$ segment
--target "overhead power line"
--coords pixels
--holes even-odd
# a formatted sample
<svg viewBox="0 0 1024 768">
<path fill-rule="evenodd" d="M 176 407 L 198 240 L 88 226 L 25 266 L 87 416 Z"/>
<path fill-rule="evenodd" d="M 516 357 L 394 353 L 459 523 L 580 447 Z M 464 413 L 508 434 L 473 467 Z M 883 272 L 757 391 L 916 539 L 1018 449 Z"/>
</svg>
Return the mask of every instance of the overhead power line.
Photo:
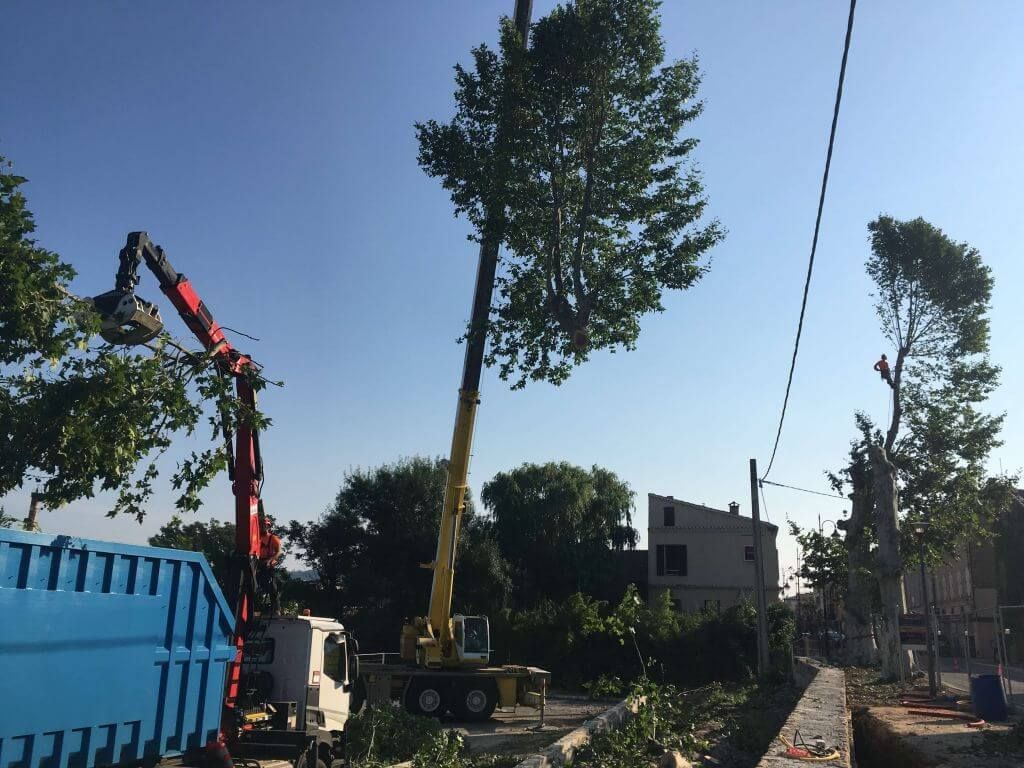
<svg viewBox="0 0 1024 768">
<path fill-rule="evenodd" d="M 835 102 L 830 134 L 809 260 L 795 340 L 785 394 L 774 444 L 770 460 L 762 479 L 770 473 L 778 448 L 789 399 L 801 337 L 820 228 L 836 134 L 855 13 L 856 0 L 851 0 Z"/>
<path fill-rule="evenodd" d="M 769 485 L 821 496 L 849 501 L 847 497 L 840 495 L 827 493 L 779 483 L 766 480 L 762 478 L 759 483 L 762 485 Z"/>
</svg>

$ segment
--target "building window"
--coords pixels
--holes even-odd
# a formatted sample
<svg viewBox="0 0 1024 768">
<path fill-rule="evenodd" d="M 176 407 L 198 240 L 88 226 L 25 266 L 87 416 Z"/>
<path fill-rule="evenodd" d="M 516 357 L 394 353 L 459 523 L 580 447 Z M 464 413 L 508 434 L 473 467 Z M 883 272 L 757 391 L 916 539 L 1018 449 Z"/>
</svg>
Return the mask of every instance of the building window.
<svg viewBox="0 0 1024 768">
<path fill-rule="evenodd" d="M 708 599 L 704 601 L 704 611 L 709 612 L 720 613 L 720 600 L 716 599 L 712 600 Z"/>
<path fill-rule="evenodd" d="M 686 545 L 656 545 L 657 568 L 656 572 L 658 576 L 687 576 L 687 550 Z"/>
<path fill-rule="evenodd" d="M 745 545 L 744 548 L 744 560 L 747 562 L 754 562 L 755 560 L 754 548 L 753 545 Z"/>
<path fill-rule="evenodd" d="M 674 506 L 667 506 L 663 508 L 664 519 L 664 527 L 675 527 L 675 510 Z"/>
</svg>

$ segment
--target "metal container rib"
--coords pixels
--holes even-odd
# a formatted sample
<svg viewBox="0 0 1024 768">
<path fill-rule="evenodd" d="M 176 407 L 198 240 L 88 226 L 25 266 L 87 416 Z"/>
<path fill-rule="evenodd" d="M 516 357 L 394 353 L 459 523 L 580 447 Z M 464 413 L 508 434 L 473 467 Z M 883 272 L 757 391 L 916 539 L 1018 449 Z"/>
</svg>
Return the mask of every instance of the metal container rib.
<svg viewBox="0 0 1024 768">
<path fill-rule="evenodd" d="M 196 553 L 0 529 L 0 768 L 85 768 L 151 759 L 202 747 L 217 736 L 227 668 L 233 656 L 231 611 L 204 557 Z"/>
</svg>

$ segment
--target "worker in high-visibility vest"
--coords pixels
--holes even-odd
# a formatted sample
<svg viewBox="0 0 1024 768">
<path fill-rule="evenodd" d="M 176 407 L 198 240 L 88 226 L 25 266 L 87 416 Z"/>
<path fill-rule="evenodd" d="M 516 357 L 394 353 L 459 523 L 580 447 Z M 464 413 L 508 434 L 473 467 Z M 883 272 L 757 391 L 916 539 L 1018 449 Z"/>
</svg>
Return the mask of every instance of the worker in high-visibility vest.
<svg viewBox="0 0 1024 768">
<path fill-rule="evenodd" d="M 882 354 L 880 359 L 874 364 L 874 370 L 880 373 L 881 379 L 889 384 L 890 387 L 894 388 L 894 383 L 891 375 L 890 368 L 886 355 Z"/>
</svg>

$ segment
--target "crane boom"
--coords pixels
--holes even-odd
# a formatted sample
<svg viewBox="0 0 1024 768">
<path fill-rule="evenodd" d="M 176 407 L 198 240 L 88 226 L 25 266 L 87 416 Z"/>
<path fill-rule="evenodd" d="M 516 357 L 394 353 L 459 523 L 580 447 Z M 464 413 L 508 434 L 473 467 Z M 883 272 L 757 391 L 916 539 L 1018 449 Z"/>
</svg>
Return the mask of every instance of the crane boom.
<svg viewBox="0 0 1024 768">
<path fill-rule="evenodd" d="M 425 565 L 433 571 L 428 614 L 403 627 L 401 648 L 404 658 L 413 658 L 429 667 L 458 666 L 468 661 L 460 656 L 451 613 L 454 584 L 455 564 L 465 501 L 476 411 L 480 401 L 480 388 L 490 311 L 500 245 L 503 238 L 504 217 L 500 206 L 494 206 L 487 214 L 482 232 L 477 273 L 461 383 L 459 391 L 436 554 L 433 562 Z M 516 0 L 513 19 L 523 45 L 527 43 L 533 0 Z M 475 659 L 473 663 L 487 663 L 489 651 Z M 497 142 L 503 141 L 499 131 Z"/>
<path fill-rule="evenodd" d="M 163 249 L 153 243 L 145 232 L 131 232 L 119 254 L 120 263 L 114 290 L 93 298 L 93 302 L 102 317 L 101 335 L 109 342 L 117 344 L 138 344 L 155 337 L 163 327 L 155 306 L 137 297 L 133 290 L 139 282 L 138 268 L 143 261 L 156 277 L 163 292 L 221 372 L 234 378 L 237 399 L 244 407 L 255 409 L 257 396 L 251 380 L 259 368 L 252 359 L 236 350 L 186 277 L 172 267 Z M 255 608 L 256 587 L 254 569 L 261 562 L 268 565 L 276 553 L 267 549 L 272 539 L 262 512 L 259 490 L 263 475 L 258 432 L 243 420 L 236 426 L 228 469 L 235 501 L 235 543 L 236 567 L 229 586 L 233 594 L 229 596 L 235 611 L 235 658 L 229 669 L 225 699 L 224 732 L 236 726 L 235 709 L 240 690 L 241 670 L 246 636 Z"/>
</svg>

